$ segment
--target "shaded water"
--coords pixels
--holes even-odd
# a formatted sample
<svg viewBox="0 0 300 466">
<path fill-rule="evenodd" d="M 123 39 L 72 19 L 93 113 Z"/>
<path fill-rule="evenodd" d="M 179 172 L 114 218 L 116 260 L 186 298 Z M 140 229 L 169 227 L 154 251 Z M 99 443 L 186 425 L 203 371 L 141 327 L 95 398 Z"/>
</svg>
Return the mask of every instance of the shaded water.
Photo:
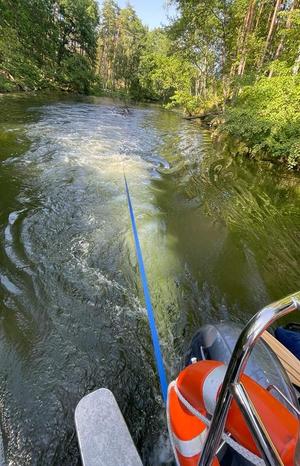
<svg viewBox="0 0 300 466">
<path fill-rule="evenodd" d="M 0 98 L 0 412 L 6 458 L 9 465 L 80 465 L 74 429 L 73 415 L 76 404 L 83 395 L 101 386 L 112 389 L 118 401 L 145 464 L 167 464 L 170 457 L 167 443 L 160 433 L 166 430 L 141 290 L 124 190 L 123 168 L 126 172 L 136 215 L 163 352 L 169 377 L 175 375 L 190 338 L 201 323 L 230 319 L 243 323 L 266 303 L 299 289 L 299 260 L 300 192 L 298 175 L 282 172 L 267 165 L 225 156 L 212 145 L 209 134 L 195 123 L 184 121 L 177 115 L 152 107 L 133 107 L 129 115 L 123 115 L 119 104 L 105 99 L 77 99 L 68 97 L 9 96 Z"/>
</svg>

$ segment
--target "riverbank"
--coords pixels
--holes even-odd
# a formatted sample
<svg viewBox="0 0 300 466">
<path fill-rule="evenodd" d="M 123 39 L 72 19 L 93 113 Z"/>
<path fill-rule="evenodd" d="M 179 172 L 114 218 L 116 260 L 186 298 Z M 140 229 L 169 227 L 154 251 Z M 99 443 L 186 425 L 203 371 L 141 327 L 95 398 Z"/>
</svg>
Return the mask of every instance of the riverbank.
<svg viewBox="0 0 300 466">
<path fill-rule="evenodd" d="M 75 71 L 73 68 L 68 70 L 68 74 L 67 75 L 63 73 L 44 76 L 17 76 L 15 77 L 0 70 L 0 95 L 14 93 L 49 92 L 55 92 L 78 93 L 84 95 L 102 95 L 101 90 L 101 86 L 97 77 L 91 78 L 84 72 L 80 73 L 79 69 L 75 75 Z"/>
<path fill-rule="evenodd" d="M 236 96 L 228 100 L 224 110 L 217 112 L 215 108 L 207 111 L 200 118 L 212 128 L 214 138 L 224 144 L 229 149 L 233 155 L 237 154 L 259 160 L 266 160 L 286 167 L 291 170 L 300 170 L 300 80 L 299 76 L 278 76 L 270 78 L 266 77 L 240 89 Z"/>
</svg>

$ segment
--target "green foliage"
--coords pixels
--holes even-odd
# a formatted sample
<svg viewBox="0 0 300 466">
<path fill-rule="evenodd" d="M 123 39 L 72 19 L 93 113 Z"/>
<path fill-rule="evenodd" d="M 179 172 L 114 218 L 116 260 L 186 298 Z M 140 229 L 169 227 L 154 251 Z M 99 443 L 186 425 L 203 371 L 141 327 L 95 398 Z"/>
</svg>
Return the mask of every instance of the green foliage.
<svg viewBox="0 0 300 466">
<path fill-rule="evenodd" d="M 0 22 L 0 91 L 21 90 L 29 90 L 61 87 L 80 92 L 88 92 L 89 82 L 95 78 L 91 71 L 95 57 L 96 49 L 98 14 L 96 0 L 90 0 L 0 0 L 0 9 L 1 13 Z"/>
<path fill-rule="evenodd" d="M 300 77 L 281 76 L 270 78 L 262 78 L 253 85 L 244 87 L 233 105 L 228 108 L 225 113 L 225 121 L 220 130 L 243 143 L 242 148 L 243 153 L 247 152 L 254 157 L 267 157 L 274 160 L 279 160 L 287 163 L 290 168 L 294 168 L 300 165 L 300 115 L 299 111 L 300 105 Z"/>
<path fill-rule="evenodd" d="M 154 32 L 148 39 L 147 46 L 141 58 L 139 70 L 139 79 L 145 96 L 153 100 L 158 100 L 166 103 L 170 102 L 170 106 L 178 105 L 182 105 L 186 99 L 193 100 L 191 93 L 191 81 L 194 74 L 194 69 L 192 65 L 180 55 L 170 54 L 170 42 L 164 34 L 160 31 Z"/>
<path fill-rule="evenodd" d="M 140 61 L 145 45 L 147 31 L 138 17 L 134 9 L 129 5 L 121 10 L 113 0 L 105 0 L 101 13 L 98 48 L 99 73 L 103 80 L 105 89 L 111 91 L 119 91 L 127 93 L 136 98 L 142 98 L 142 93 L 139 78 L 139 69 Z"/>
<path fill-rule="evenodd" d="M 300 69 L 300 6 L 297 0 L 270 1 L 260 0 L 174 0 L 180 13 L 167 32 L 173 43 L 173 48 L 189 61 L 193 65 L 195 73 L 191 79 L 195 84 L 190 93 L 175 92 L 171 99 L 181 104 L 189 111 L 218 113 L 214 123 L 226 120 L 219 130 L 238 143 L 238 152 L 257 157 L 266 157 L 283 162 L 291 168 L 299 167 L 299 82 L 298 77 Z"/>
<path fill-rule="evenodd" d="M 15 90 L 15 86 L 14 85 L 9 79 L 5 77 L 0 75 L 0 90 L 2 90 L 2 92 L 11 92 Z"/>
<path fill-rule="evenodd" d="M 91 84 L 94 78 L 94 74 L 89 61 L 87 57 L 76 54 L 72 54 L 64 59 L 61 63 L 60 68 L 58 79 L 60 83 L 62 88 L 84 94 L 89 94 Z"/>
<path fill-rule="evenodd" d="M 61 60 L 68 51 L 84 53 L 90 60 L 94 60 L 96 52 L 96 29 L 99 19 L 97 5 L 94 0 L 59 0 L 58 4 L 57 19 L 57 24 L 59 32 L 59 44 L 58 59 Z"/>
</svg>

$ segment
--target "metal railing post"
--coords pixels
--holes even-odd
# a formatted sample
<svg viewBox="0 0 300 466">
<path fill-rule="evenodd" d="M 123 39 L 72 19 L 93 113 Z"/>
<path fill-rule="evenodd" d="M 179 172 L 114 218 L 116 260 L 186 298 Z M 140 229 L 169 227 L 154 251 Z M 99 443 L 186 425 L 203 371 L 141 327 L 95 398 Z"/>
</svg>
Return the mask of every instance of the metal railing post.
<svg viewBox="0 0 300 466">
<path fill-rule="evenodd" d="M 233 396 L 239 407 L 245 419 L 256 444 L 266 464 L 277 466 L 277 465 L 284 466 L 284 465 L 275 446 L 272 441 L 256 409 L 241 382 L 232 386 Z"/>
</svg>

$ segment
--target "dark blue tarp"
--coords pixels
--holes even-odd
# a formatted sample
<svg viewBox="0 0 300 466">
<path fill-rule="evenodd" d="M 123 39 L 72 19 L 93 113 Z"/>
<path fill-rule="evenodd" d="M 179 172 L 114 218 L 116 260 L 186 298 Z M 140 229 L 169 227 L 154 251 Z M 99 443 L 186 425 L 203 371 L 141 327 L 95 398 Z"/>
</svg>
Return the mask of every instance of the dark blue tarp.
<svg viewBox="0 0 300 466">
<path fill-rule="evenodd" d="M 287 348 L 300 360 L 300 333 L 290 330 L 288 330 L 282 327 L 278 327 L 275 331 L 275 335 L 278 340 Z"/>
</svg>

